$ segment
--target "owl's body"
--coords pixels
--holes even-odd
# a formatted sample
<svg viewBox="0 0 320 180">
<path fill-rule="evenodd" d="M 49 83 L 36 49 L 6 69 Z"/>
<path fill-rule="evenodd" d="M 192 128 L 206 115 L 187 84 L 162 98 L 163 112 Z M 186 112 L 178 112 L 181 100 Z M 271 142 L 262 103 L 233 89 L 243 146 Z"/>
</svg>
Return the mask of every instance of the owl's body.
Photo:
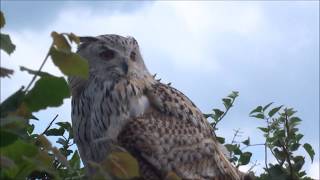
<svg viewBox="0 0 320 180">
<path fill-rule="evenodd" d="M 183 94 L 177 90 L 154 79 L 145 66 L 139 51 L 138 43 L 132 38 L 128 38 L 115 35 L 105 35 L 97 37 L 82 38 L 83 43 L 80 47 L 78 53 L 89 61 L 90 73 L 88 81 L 73 77 L 69 78 L 73 97 L 72 102 L 72 120 L 75 140 L 85 166 L 88 166 L 88 161 L 101 163 L 111 150 L 113 144 L 120 145 L 130 152 L 139 161 L 140 173 L 144 179 L 164 179 L 169 172 L 174 172 L 183 179 L 242 179 L 243 175 L 230 164 L 219 147 L 218 143 L 215 138 L 211 127 L 198 108 Z"/>
</svg>

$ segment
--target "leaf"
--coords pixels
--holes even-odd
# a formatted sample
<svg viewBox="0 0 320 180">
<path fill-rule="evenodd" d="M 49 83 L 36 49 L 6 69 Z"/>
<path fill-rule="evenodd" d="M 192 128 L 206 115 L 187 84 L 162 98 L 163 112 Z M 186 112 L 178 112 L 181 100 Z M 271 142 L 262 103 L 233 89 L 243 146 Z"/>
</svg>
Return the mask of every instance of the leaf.
<svg viewBox="0 0 320 180">
<path fill-rule="evenodd" d="M 4 26 L 6 22 L 5 23 L 5 18 L 3 13 L 4 12 L 0 11 L 0 28 L 4 27 Z"/>
<path fill-rule="evenodd" d="M 225 107 L 227 109 L 231 107 L 231 99 L 227 98 L 223 98 L 222 100 Z"/>
<path fill-rule="evenodd" d="M 59 106 L 63 103 L 63 99 L 66 98 L 70 97 L 70 93 L 68 85 L 66 81 L 63 77 L 47 76 L 49 77 L 42 77 L 37 81 L 32 89 L 28 92 L 26 96 L 25 101 L 31 112 L 36 112 L 42 109 L 46 109 L 48 107 L 55 107 Z"/>
<path fill-rule="evenodd" d="M 11 132 L 5 130 L 1 128 L 0 131 L 0 139 L 1 139 L 0 143 L 0 147 L 8 146 L 9 145 L 15 142 L 18 138 L 19 137 L 15 134 Z"/>
<path fill-rule="evenodd" d="M 76 170 L 80 169 L 80 158 L 77 150 L 76 150 L 73 155 L 69 162 L 70 166 L 74 169 Z"/>
<path fill-rule="evenodd" d="M 245 165 L 249 163 L 251 158 L 252 154 L 251 152 L 245 152 L 241 154 L 239 160 L 239 162 L 242 164 L 240 165 Z"/>
<path fill-rule="evenodd" d="M 79 45 L 80 43 L 80 38 L 74 34 L 73 33 L 69 33 L 67 36 L 71 42 L 74 42 Z"/>
<path fill-rule="evenodd" d="M 57 122 L 56 124 L 60 126 L 62 128 L 68 131 L 72 130 L 71 129 L 71 124 L 68 122 Z"/>
<path fill-rule="evenodd" d="M 302 156 L 295 156 L 294 158 L 293 156 L 294 165 L 293 163 L 293 168 L 295 172 L 299 172 L 303 166 L 305 162 L 305 158 Z"/>
<path fill-rule="evenodd" d="M 312 163 L 314 158 L 315 153 L 312 147 L 309 143 L 305 143 L 303 146 L 306 151 L 309 155 L 310 156 Z"/>
<path fill-rule="evenodd" d="M 234 99 L 239 96 L 239 92 L 237 91 L 231 91 L 233 92 L 226 97 L 228 97 L 232 99 Z"/>
<path fill-rule="evenodd" d="M 248 136 L 248 139 L 242 142 L 244 144 L 248 146 L 250 145 L 250 138 Z"/>
<path fill-rule="evenodd" d="M 66 39 L 63 35 L 58 33 L 54 31 L 51 34 L 52 39 L 53 37 L 53 43 L 56 48 L 60 50 L 67 51 L 65 52 L 69 52 L 71 51 L 71 47 Z"/>
<path fill-rule="evenodd" d="M 24 94 L 23 87 L 21 88 L 1 103 L 0 107 L 1 117 L 6 117 L 9 112 L 13 112 L 17 110 L 21 104 L 24 98 Z"/>
<path fill-rule="evenodd" d="M 123 179 L 130 179 L 135 177 L 139 177 L 139 167 L 137 162 L 135 158 L 132 157 L 129 153 L 125 152 L 113 152 L 108 156 L 107 161 L 102 164 L 106 167 L 106 168 L 110 170 L 109 172 L 118 178 Z"/>
<path fill-rule="evenodd" d="M 211 114 L 203 114 L 204 117 L 207 118 L 211 117 L 213 115 Z"/>
<path fill-rule="evenodd" d="M 5 156 L 0 155 L 0 167 L 3 168 L 10 168 L 16 166 L 14 162 L 15 161 L 13 161 L 9 158 Z"/>
<path fill-rule="evenodd" d="M 273 109 L 269 111 L 269 114 L 268 112 L 269 117 L 271 117 L 280 110 L 283 106 L 282 104 L 281 106 L 274 108 Z"/>
<path fill-rule="evenodd" d="M 11 75 L 15 72 L 13 70 L 1 67 L 0 68 L 0 77 L 10 77 L 10 75 Z"/>
<path fill-rule="evenodd" d="M 298 124 L 302 121 L 299 117 L 294 117 L 290 118 L 289 124 L 292 126 L 294 126 Z"/>
<path fill-rule="evenodd" d="M 4 34 L 0 33 L 0 49 L 4 50 L 6 53 L 10 55 L 15 49 L 16 47 L 12 42 L 9 35 L 8 34 Z"/>
<path fill-rule="evenodd" d="M 273 102 L 270 103 L 263 107 L 262 111 L 264 112 L 269 106 L 273 104 Z"/>
<path fill-rule="evenodd" d="M 62 136 L 64 134 L 65 130 L 62 128 L 56 129 L 58 128 L 54 128 L 47 130 L 45 133 L 45 135 L 50 136 Z"/>
<path fill-rule="evenodd" d="M 264 119 L 265 118 L 264 114 L 260 113 L 258 114 L 250 116 L 253 117 L 260 119 Z"/>
<path fill-rule="evenodd" d="M 304 135 L 300 134 L 297 134 L 295 137 L 296 142 L 299 142 Z"/>
<path fill-rule="evenodd" d="M 225 138 L 217 136 L 216 137 L 217 141 L 222 144 L 226 143 L 225 142 Z"/>
<path fill-rule="evenodd" d="M 66 52 L 58 50 L 54 48 L 51 48 L 50 53 L 52 59 L 54 63 L 65 75 L 70 76 L 78 76 L 87 79 L 89 74 L 89 67 L 88 62 L 79 55 L 75 53 L 70 52 Z"/>
<path fill-rule="evenodd" d="M 297 143 L 293 143 L 293 144 L 289 146 L 289 148 L 291 151 L 295 151 L 299 148 L 301 144 Z"/>
<path fill-rule="evenodd" d="M 33 75 L 37 75 L 41 77 L 50 76 L 54 76 L 50 74 L 49 73 L 40 71 L 41 72 L 33 70 L 32 70 L 23 66 L 20 66 L 20 70 L 23 71 L 29 72 L 28 73 Z"/>
<path fill-rule="evenodd" d="M 67 145 L 67 141 L 65 139 L 59 138 L 58 139 L 56 142 L 64 146 Z"/>
<path fill-rule="evenodd" d="M 181 180 L 181 178 L 175 173 L 171 171 L 166 175 L 167 176 L 163 179 L 166 180 Z"/>
<path fill-rule="evenodd" d="M 215 121 L 218 121 L 220 117 L 224 114 L 224 112 L 218 109 L 213 109 L 214 113 L 213 118 Z"/>
<path fill-rule="evenodd" d="M 7 146 L 1 148 L 1 153 L 6 156 L 13 160 L 17 163 L 21 163 L 19 162 L 22 161 L 22 156 L 31 157 L 37 154 L 38 150 L 36 146 L 34 144 L 28 143 L 25 142 L 19 139 L 14 142 L 14 143 Z"/>
<path fill-rule="evenodd" d="M 32 134 L 33 130 L 34 130 L 35 126 L 34 124 L 28 124 L 27 127 L 27 132 L 30 134 Z"/>
<path fill-rule="evenodd" d="M 232 152 L 238 147 L 236 145 L 232 144 L 225 144 L 224 146 L 226 147 L 228 151 Z"/>
<path fill-rule="evenodd" d="M 262 106 L 259 106 L 257 107 L 249 113 L 250 115 L 257 112 L 262 112 Z"/>
<path fill-rule="evenodd" d="M 268 128 L 260 127 L 257 128 L 266 133 L 269 131 Z"/>
</svg>

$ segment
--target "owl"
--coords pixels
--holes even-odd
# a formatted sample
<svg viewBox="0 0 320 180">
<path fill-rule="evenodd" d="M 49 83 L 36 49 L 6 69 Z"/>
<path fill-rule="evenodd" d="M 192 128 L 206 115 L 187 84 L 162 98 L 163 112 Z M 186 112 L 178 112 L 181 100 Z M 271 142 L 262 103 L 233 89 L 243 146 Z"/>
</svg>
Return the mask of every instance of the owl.
<svg viewBox="0 0 320 180">
<path fill-rule="evenodd" d="M 169 85 L 157 81 L 147 69 L 139 49 L 137 41 L 132 37 L 125 37 L 111 34 L 94 37 L 80 37 L 81 42 L 77 53 L 88 61 L 89 67 L 89 76 L 87 80 L 76 77 L 69 77 L 69 83 L 72 94 L 72 119 L 74 138 L 79 150 L 80 156 L 89 174 L 94 174 L 94 169 L 90 168 L 90 162 L 101 163 L 113 149 L 114 145 L 118 145 L 124 148 L 136 158 L 139 164 L 140 173 L 143 179 L 152 180 L 164 179 L 169 173 L 173 172 L 183 179 L 195 179 L 199 180 L 212 179 L 226 179 L 235 180 L 244 179 L 245 175 L 239 171 L 229 163 L 214 135 L 212 128 L 196 105 L 184 94 Z"/>
</svg>

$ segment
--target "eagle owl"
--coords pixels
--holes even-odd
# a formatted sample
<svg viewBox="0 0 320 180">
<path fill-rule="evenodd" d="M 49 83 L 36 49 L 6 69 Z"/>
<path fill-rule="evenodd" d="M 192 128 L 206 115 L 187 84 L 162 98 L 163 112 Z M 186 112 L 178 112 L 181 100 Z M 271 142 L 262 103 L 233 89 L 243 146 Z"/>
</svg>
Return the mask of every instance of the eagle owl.
<svg viewBox="0 0 320 180">
<path fill-rule="evenodd" d="M 88 161 L 99 163 L 105 158 L 112 148 L 112 144 L 120 145 L 132 154 L 138 161 L 141 176 L 145 179 L 164 179 L 169 172 L 173 172 L 183 179 L 243 179 L 245 176 L 230 164 L 220 148 L 218 143 L 213 134 L 213 130 L 201 112 L 189 98 L 175 88 L 155 80 L 146 67 L 142 58 L 137 41 L 132 37 L 124 37 L 117 35 L 102 35 L 95 37 L 80 37 L 81 43 L 78 50 L 78 54 L 86 59 L 89 65 L 89 78 L 85 80 L 77 77 L 70 77 L 69 82 L 72 93 L 72 120 L 75 141 L 78 147 L 81 158 L 89 174 L 95 172 L 89 166 Z"/>
</svg>

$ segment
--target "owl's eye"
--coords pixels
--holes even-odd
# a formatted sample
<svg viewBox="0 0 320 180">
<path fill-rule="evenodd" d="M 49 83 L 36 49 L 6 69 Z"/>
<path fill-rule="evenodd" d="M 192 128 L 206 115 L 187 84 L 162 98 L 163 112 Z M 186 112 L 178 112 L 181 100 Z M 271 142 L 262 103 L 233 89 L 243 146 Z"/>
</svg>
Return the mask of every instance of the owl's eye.
<svg viewBox="0 0 320 180">
<path fill-rule="evenodd" d="M 103 57 L 103 60 L 108 60 L 106 61 L 113 59 L 115 56 L 115 52 L 112 50 L 109 49 L 105 50 L 103 52 L 99 53 L 99 55 L 102 59 Z"/>
<path fill-rule="evenodd" d="M 130 59 L 133 61 L 136 61 L 136 54 L 133 50 L 130 55 Z"/>
</svg>

